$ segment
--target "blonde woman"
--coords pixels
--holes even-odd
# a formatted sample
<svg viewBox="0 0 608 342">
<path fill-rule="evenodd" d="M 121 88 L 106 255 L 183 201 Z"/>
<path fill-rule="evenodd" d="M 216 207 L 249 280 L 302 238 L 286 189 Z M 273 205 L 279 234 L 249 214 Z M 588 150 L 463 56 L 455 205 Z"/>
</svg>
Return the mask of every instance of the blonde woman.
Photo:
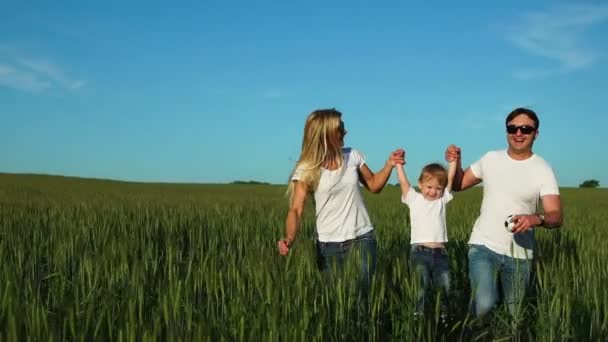
<svg viewBox="0 0 608 342">
<path fill-rule="evenodd" d="M 290 207 L 286 220 L 285 238 L 278 241 L 280 255 L 287 255 L 293 246 L 302 218 L 307 196 L 313 193 L 316 213 L 317 253 L 319 266 L 325 271 L 330 271 L 334 268 L 341 269 L 349 255 L 356 249 L 361 253 L 355 254 L 361 257 L 359 267 L 359 276 L 365 288 L 369 287 L 372 276 L 375 270 L 376 256 L 376 243 L 374 229 L 365 206 L 359 184 L 363 184 L 370 192 L 377 193 L 382 190 L 395 166 L 404 163 L 404 150 L 397 150 L 392 153 L 382 169 L 374 174 L 366 164 L 364 156 L 358 150 L 344 147 L 344 138 L 347 132 L 341 119 L 341 113 L 333 108 L 313 111 L 308 117 L 305 124 L 301 155 L 292 174 L 288 190 L 290 197 Z"/>
</svg>

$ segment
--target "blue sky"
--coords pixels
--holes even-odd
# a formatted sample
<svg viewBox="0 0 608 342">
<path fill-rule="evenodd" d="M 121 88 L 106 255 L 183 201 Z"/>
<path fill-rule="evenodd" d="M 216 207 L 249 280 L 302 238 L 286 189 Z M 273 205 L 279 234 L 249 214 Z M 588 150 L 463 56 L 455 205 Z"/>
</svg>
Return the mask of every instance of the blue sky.
<svg viewBox="0 0 608 342">
<path fill-rule="evenodd" d="M 541 119 L 540 134 L 534 150 L 551 163 L 562 186 L 575 186 L 587 178 L 599 179 L 602 186 L 608 185 L 608 158 L 605 151 L 608 110 L 608 3 L 601 1 L 580 2 L 530 1 L 413 2 L 399 1 L 199 1 L 189 3 L 131 2 L 55 2 L 37 3 L 12 1 L 1 5 L 0 20 L 0 172 L 39 173 L 139 181 L 192 182 L 211 183 L 250 179 L 284 184 L 299 154 L 304 120 L 313 109 L 334 107 L 342 111 L 348 132 L 346 144 L 363 151 L 372 170 L 380 168 L 391 150 L 400 146 L 408 151 L 407 171 L 416 176 L 425 163 L 442 160 L 445 147 L 452 142 L 462 147 L 465 167 L 491 149 L 505 148 L 504 118 L 514 107 L 527 106 L 537 111 Z"/>
</svg>

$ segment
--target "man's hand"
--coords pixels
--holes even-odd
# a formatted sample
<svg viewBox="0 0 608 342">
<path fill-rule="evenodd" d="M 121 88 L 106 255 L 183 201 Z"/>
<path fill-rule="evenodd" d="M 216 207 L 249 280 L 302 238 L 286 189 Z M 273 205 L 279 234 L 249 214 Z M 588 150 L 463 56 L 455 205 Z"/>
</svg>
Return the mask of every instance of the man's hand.
<svg viewBox="0 0 608 342">
<path fill-rule="evenodd" d="M 461 151 L 460 147 L 458 147 L 452 144 L 453 145 L 449 145 L 445 152 L 445 158 L 446 162 L 453 162 L 458 161 L 461 155 Z"/>
<path fill-rule="evenodd" d="M 511 231 L 515 234 L 524 232 L 536 226 L 538 226 L 543 223 L 538 215 L 514 215 L 511 220 L 515 223 Z"/>
</svg>

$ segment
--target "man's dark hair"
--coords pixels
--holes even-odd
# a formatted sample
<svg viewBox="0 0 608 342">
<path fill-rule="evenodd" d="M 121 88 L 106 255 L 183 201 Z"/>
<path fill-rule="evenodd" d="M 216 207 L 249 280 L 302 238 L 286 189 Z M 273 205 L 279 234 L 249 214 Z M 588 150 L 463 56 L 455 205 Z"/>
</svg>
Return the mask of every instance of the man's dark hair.
<svg viewBox="0 0 608 342">
<path fill-rule="evenodd" d="M 505 123 L 506 125 L 512 120 L 516 117 L 522 114 L 527 116 L 534 121 L 535 127 L 538 131 L 540 123 L 537 115 L 533 110 L 526 108 L 521 107 L 513 110 L 507 117 Z"/>
</svg>

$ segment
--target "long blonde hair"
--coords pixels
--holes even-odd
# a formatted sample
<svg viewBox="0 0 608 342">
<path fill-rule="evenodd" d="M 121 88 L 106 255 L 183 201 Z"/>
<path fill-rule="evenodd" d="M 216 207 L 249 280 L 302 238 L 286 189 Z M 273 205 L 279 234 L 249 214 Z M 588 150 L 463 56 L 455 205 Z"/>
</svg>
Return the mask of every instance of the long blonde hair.
<svg viewBox="0 0 608 342">
<path fill-rule="evenodd" d="M 316 191 L 321 174 L 321 168 L 325 166 L 334 166 L 338 168 L 342 166 L 343 162 L 342 147 L 345 132 L 341 119 L 341 112 L 334 109 L 320 109 L 312 112 L 307 118 L 304 131 L 301 154 L 294 170 L 290 176 L 287 193 L 291 203 L 291 198 L 293 194 L 294 182 L 290 180 L 297 168 L 301 171 L 299 182 L 304 182 L 310 191 Z"/>
</svg>

